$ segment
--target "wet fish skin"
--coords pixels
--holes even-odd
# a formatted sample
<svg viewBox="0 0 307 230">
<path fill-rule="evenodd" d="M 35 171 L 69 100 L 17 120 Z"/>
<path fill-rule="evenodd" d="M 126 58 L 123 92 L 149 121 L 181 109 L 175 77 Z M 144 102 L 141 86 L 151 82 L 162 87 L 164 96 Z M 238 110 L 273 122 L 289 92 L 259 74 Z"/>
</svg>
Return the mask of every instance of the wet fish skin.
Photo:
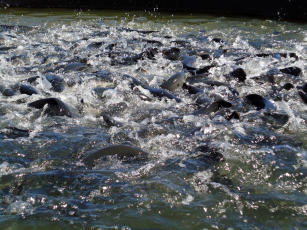
<svg viewBox="0 0 307 230">
<path fill-rule="evenodd" d="M 302 71 L 299 67 L 293 66 L 289 67 L 285 68 L 279 70 L 283 73 L 289 74 L 295 76 L 299 76 L 302 72 Z"/>
<path fill-rule="evenodd" d="M 135 78 L 129 75 L 124 74 L 123 77 L 125 79 L 130 79 L 131 81 L 131 88 L 135 88 L 133 87 L 138 86 L 144 87 L 143 88 L 148 90 L 153 96 L 158 97 L 166 97 L 170 99 L 175 99 L 177 103 L 181 102 L 181 99 L 176 96 L 168 91 L 169 90 L 164 89 L 151 87 L 142 82 Z"/>
<path fill-rule="evenodd" d="M 63 92 L 65 88 L 64 83 L 64 81 L 60 76 L 52 74 L 48 74 L 45 76 L 47 80 L 51 83 L 52 87 L 52 90 L 56 92 Z"/>
<path fill-rule="evenodd" d="M 14 127 L 7 127 L 7 128 L 0 132 L 0 134 L 4 135 L 5 138 L 11 138 L 13 139 L 21 137 L 29 137 L 31 131 L 29 130 L 21 129 Z"/>
<path fill-rule="evenodd" d="M 182 87 L 185 82 L 187 77 L 186 76 L 185 72 L 178 72 L 171 76 L 169 79 L 162 83 L 161 88 L 166 89 L 173 92 L 174 91 L 176 91 L 178 89 L 182 88 Z"/>
<path fill-rule="evenodd" d="M 9 88 L 7 88 L 2 91 L 2 95 L 8 97 L 14 96 L 16 93 L 15 91 Z"/>
<path fill-rule="evenodd" d="M 165 49 L 162 51 L 163 57 L 169 60 L 174 61 L 179 60 L 180 56 L 180 49 L 176 47 L 172 47 L 169 49 Z"/>
<path fill-rule="evenodd" d="M 229 73 L 229 76 L 234 78 L 236 79 L 240 82 L 244 82 L 246 80 L 246 76 L 247 76 L 245 72 L 242 68 L 236 68 L 236 69 Z"/>
<path fill-rule="evenodd" d="M 39 94 L 37 90 L 31 86 L 29 85 L 24 84 L 20 84 L 19 86 L 19 90 L 21 94 L 25 94 L 30 95 L 35 94 Z"/>
<path fill-rule="evenodd" d="M 223 155 L 214 147 L 210 147 L 207 145 L 200 145 L 194 150 L 197 152 L 207 153 L 207 155 L 201 154 L 196 158 L 202 161 L 206 161 L 221 162 L 225 161 L 225 159 Z"/>
<path fill-rule="evenodd" d="M 307 104 L 307 93 L 302 92 L 304 91 L 299 91 L 298 93 L 300 97 L 305 104 Z"/>
<path fill-rule="evenodd" d="M 247 101 L 248 104 L 254 105 L 257 109 L 257 110 L 261 110 L 261 109 L 265 108 L 265 99 L 261 96 L 257 94 L 250 94 L 245 97 Z"/>
<path fill-rule="evenodd" d="M 184 82 L 182 88 L 188 91 L 190 95 L 191 94 L 196 94 L 205 92 L 201 89 L 185 83 Z"/>
<path fill-rule="evenodd" d="M 123 144 L 119 144 L 121 145 L 112 145 L 101 149 L 90 154 L 83 159 L 84 164 L 89 168 L 90 168 L 94 167 L 95 163 L 94 161 L 100 158 L 107 156 L 113 155 L 117 155 L 117 157 L 122 159 L 125 158 L 138 158 L 145 159 L 148 157 L 148 153 L 137 147 L 129 145 Z"/>
<path fill-rule="evenodd" d="M 44 98 L 46 99 L 42 99 L 29 103 L 28 106 L 31 107 L 38 109 L 42 109 L 47 103 L 48 107 L 45 112 L 47 115 L 52 116 L 63 116 L 74 117 L 75 115 L 71 108 L 59 99 L 55 98 Z"/>
<path fill-rule="evenodd" d="M 150 93 L 155 96 L 160 97 L 165 97 L 170 99 L 174 99 L 175 101 L 179 103 L 180 101 L 181 103 L 181 99 L 177 97 L 173 94 L 172 94 L 166 90 L 165 89 L 161 89 L 157 88 L 148 87 L 145 89 L 149 90 Z"/>
</svg>

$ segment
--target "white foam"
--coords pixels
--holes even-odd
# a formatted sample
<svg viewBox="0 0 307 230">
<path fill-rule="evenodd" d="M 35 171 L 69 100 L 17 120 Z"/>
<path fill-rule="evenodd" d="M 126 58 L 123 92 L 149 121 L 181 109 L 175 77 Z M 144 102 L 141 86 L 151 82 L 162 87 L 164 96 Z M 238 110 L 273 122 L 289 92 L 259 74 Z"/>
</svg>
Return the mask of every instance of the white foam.
<svg viewBox="0 0 307 230">
<path fill-rule="evenodd" d="M 33 206 L 30 203 L 22 201 L 15 201 L 14 203 L 10 204 L 6 210 L 7 213 L 12 214 L 16 214 L 24 216 L 25 215 L 29 215 L 33 214 L 34 210 Z"/>
</svg>

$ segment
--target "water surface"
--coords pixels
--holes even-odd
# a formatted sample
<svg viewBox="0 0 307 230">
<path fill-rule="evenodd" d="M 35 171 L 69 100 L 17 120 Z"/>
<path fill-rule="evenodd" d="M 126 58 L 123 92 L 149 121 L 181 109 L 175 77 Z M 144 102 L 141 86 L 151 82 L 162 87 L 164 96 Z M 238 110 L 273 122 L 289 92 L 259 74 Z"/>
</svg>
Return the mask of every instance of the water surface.
<svg viewBox="0 0 307 230">
<path fill-rule="evenodd" d="M 298 94 L 299 88 L 306 81 L 307 37 L 307 26 L 303 24 L 246 18 L 215 17 L 206 15 L 169 15 L 145 12 L 44 10 L 7 9 L 0 12 L 0 69 L 0 84 L 2 89 L 17 89 L 16 83 L 30 84 L 26 79 L 36 76 L 40 77 L 31 85 L 40 93 L 31 95 L 21 94 L 17 90 L 14 96 L 0 95 L 0 229 L 6 230 L 37 229 L 119 229 L 152 230 L 185 229 L 307 229 L 307 151 L 306 106 Z M 131 87 L 131 79 L 123 76 L 127 74 L 156 89 L 172 75 L 183 70 L 182 60 L 188 56 L 195 57 L 194 67 L 199 68 L 210 65 L 214 65 L 200 80 L 188 83 L 202 90 L 196 94 L 190 94 L 187 90 L 179 89 L 173 93 L 180 101 L 163 97 L 155 97 L 145 88 L 139 85 Z M 115 157 L 108 157 L 101 160 L 91 170 L 84 165 L 82 159 L 89 154 L 106 146 L 127 143 L 138 147 L 149 153 L 148 161 L 124 161 Z M 56 97 L 72 107 L 79 114 L 73 117 L 61 116 L 48 116 L 41 110 L 29 107 L 28 103 L 46 97 Z M 194 112 L 221 98 L 232 103 L 230 110 L 240 113 L 240 118 L 227 120 L 224 115 L 224 108 L 210 114 Z M 266 109 L 258 110 L 246 104 L 244 97 L 252 93 L 262 95 L 267 101 Z M 64 92 L 53 92 L 51 84 L 44 78 L 49 74 L 55 74 L 63 78 L 65 85 Z M 212 160 L 204 153 L 197 151 L 197 147 L 205 145 L 218 150 L 226 160 L 219 162 Z M 244 83 L 228 77 L 229 73 L 238 67 L 243 68 L 247 75 Z M 163 50 L 176 47 L 181 51 L 178 60 L 170 60 L 163 56 Z M 293 65 L 303 70 L 298 76 L 284 74 L 279 70 Z M 146 55 L 137 60 L 130 58 L 154 47 L 158 51 L 153 57 Z M 268 113 L 282 114 L 288 118 L 285 122 L 268 116 Z M 201 79 L 219 81 L 230 85 L 212 86 Z M 12 135 L 12 127 L 29 131 Z M 276 82 L 268 82 L 263 76 L 273 74 Z M 281 87 L 289 82 L 295 87 L 287 91 Z M 114 124 L 107 123 L 106 114 L 114 120 Z M 200 53 L 207 53 L 209 58 L 201 58 Z M 223 39 L 222 43 L 214 42 L 214 38 Z"/>
</svg>

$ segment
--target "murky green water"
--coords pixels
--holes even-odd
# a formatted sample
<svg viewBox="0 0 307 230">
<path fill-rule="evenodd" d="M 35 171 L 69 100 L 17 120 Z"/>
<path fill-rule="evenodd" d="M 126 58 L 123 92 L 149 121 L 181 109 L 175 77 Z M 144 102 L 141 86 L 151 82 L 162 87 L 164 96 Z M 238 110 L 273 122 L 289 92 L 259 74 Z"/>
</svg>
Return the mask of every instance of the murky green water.
<svg viewBox="0 0 307 230">
<path fill-rule="evenodd" d="M 227 230 L 246 229 L 307 229 L 307 164 L 306 115 L 307 107 L 299 93 L 305 94 L 301 87 L 306 83 L 307 59 L 307 25 L 302 24 L 245 18 L 230 18 L 201 15 L 171 15 L 143 12 L 44 10 L 0 10 L 0 123 L 0 230 L 46 229 L 93 229 L 152 230 L 223 229 Z M 125 159 L 109 156 L 101 158 L 92 169 L 83 164 L 83 159 L 91 153 L 107 146 L 127 143 L 148 152 L 147 160 Z M 162 83 L 175 73 L 182 71 L 184 62 L 196 70 L 212 65 L 207 73 L 194 76 L 191 70 L 185 84 L 198 88 L 196 93 L 180 87 L 167 96 L 157 97 L 152 88 L 159 89 Z M 59 99 L 73 108 L 74 116 L 48 116 L 48 108 L 34 109 L 29 103 L 50 97 Z M 265 107 L 258 110 L 247 103 L 245 98 L 249 94 L 258 94 L 265 98 Z M 64 90 L 56 92 L 48 78 L 48 74 L 61 76 Z M 230 73 L 239 67 L 245 71 L 246 79 L 242 82 L 230 77 Z M 30 95 L 23 94 L 20 88 L 21 83 L 33 87 L 38 93 Z M 165 52 L 172 47 L 180 51 L 177 58 L 168 58 Z M 300 69 L 299 73 L 288 74 L 282 69 L 293 67 Z M 216 151 L 222 154 L 224 160 L 220 161 L 215 155 Z M 222 99 L 231 104 L 215 106 Z M 239 114 L 237 119 L 228 117 L 233 112 Z M 283 86 L 288 83 L 294 86 L 287 90 Z M 31 82 L 27 80 L 35 75 L 39 77 Z M 205 151 L 200 151 L 200 146 L 206 146 Z M 213 42 L 217 37 L 223 42 Z M 138 83 L 126 74 L 142 82 Z"/>
</svg>

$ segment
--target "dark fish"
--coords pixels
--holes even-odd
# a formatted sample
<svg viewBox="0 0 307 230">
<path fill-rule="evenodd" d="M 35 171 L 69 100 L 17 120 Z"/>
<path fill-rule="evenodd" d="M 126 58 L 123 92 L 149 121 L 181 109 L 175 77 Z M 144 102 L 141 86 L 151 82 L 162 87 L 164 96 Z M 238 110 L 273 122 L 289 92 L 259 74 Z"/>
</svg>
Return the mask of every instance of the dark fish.
<svg viewBox="0 0 307 230">
<path fill-rule="evenodd" d="M 31 86 L 23 84 L 20 84 L 19 89 L 20 93 L 23 94 L 31 95 L 34 94 L 39 94 L 37 90 Z"/>
<path fill-rule="evenodd" d="M 209 52 L 204 51 L 200 51 L 200 52 L 196 54 L 202 58 L 202 60 L 205 60 L 212 59 L 212 58 Z"/>
<path fill-rule="evenodd" d="M 70 107 L 60 100 L 56 98 L 45 98 L 47 99 L 42 99 L 32 102 L 28 104 L 29 107 L 33 107 L 37 109 L 41 109 L 46 105 L 48 105 L 47 109 L 45 110 L 45 114 L 49 115 L 50 116 L 64 116 L 73 117 L 74 115 Z"/>
<path fill-rule="evenodd" d="M 89 49 L 97 49 L 101 47 L 103 43 L 104 42 L 94 42 L 90 44 L 86 47 Z"/>
<path fill-rule="evenodd" d="M 177 103 L 178 102 L 181 102 L 181 99 L 175 96 L 175 95 L 164 89 L 150 87 L 144 83 L 133 77 L 128 75 L 123 75 L 124 79 L 130 79 L 131 81 L 131 88 L 135 88 L 133 87 L 138 86 L 144 87 L 143 88 L 148 90 L 153 96 L 158 97 L 166 97 L 170 99 L 175 99 Z"/>
<path fill-rule="evenodd" d="M 90 36 L 97 37 L 105 37 L 109 35 L 111 33 L 108 31 L 99 31 L 94 33 Z M 82 39 L 85 40 L 89 40 L 87 39 Z"/>
<path fill-rule="evenodd" d="M 215 116 L 219 115 L 224 117 L 225 119 L 229 121 L 233 119 L 239 120 L 240 118 L 240 114 L 236 111 L 234 111 L 228 108 L 222 108 L 215 114 L 213 115 Z"/>
<path fill-rule="evenodd" d="M 220 99 L 215 102 L 219 105 L 219 106 L 224 108 L 228 108 L 232 107 L 232 104 L 231 103 L 224 100 L 224 99 Z"/>
<path fill-rule="evenodd" d="M 186 90 L 188 90 L 189 94 L 192 94 L 203 93 L 203 90 L 199 88 L 193 86 L 185 83 L 184 82 L 182 88 Z"/>
<path fill-rule="evenodd" d="M 109 89 L 111 88 L 101 87 L 102 86 L 98 87 L 97 87 L 93 89 L 93 90 L 98 97 L 102 97 L 104 92 Z"/>
<path fill-rule="evenodd" d="M 161 89 L 157 88 L 148 87 L 145 89 L 149 90 L 150 93 L 154 96 L 156 96 L 161 98 L 162 97 L 167 97 L 167 98 L 176 100 L 177 103 L 181 102 L 181 99 L 177 97 L 173 94 L 172 94 L 166 90 L 165 89 Z"/>
<path fill-rule="evenodd" d="M 228 89 L 234 94 L 232 95 L 238 96 L 239 94 L 239 93 L 236 89 L 232 88 L 229 84 L 226 83 L 213 80 L 209 80 L 205 78 L 207 76 L 198 75 L 194 75 L 196 76 L 189 76 L 187 79 L 188 82 L 194 84 L 192 83 L 196 83 L 200 82 L 203 83 L 207 85 L 214 86 L 224 86 L 228 87 Z"/>
<path fill-rule="evenodd" d="M 265 82 L 271 83 L 275 83 L 275 78 L 273 74 L 265 74 L 263 75 L 250 78 L 252 79 L 257 82 L 257 83 L 262 84 Z"/>
<path fill-rule="evenodd" d="M 268 57 L 272 55 L 272 54 L 263 53 L 259 53 L 259 54 L 254 55 L 258 57 L 264 57 L 262 58 L 267 57 Z"/>
<path fill-rule="evenodd" d="M 121 144 L 123 145 L 112 145 L 99 150 L 92 153 L 87 156 L 83 159 L 84 164 L 89 168 L 92 168 L 95 164 L 95 160 L 108 156 L 113 155 L 117 155 L 118 158 L 124 160 L 134 159 L 143 160 L 147 159 L 148 155 L 148 153 L 137 147 L 129 145 Z"/>
<path fill-rule="evenodd" d="M 103 118 L 108 127 L 117 126 L 115 127 L 120 127 L 121 125 L 120 123 L 115 121 L 111 116 L 106 113 L 102 113 L 101 115 Z"/>
<path fill-rule="evenodd" d="M 143 93 L 141 91 L 139 88 L 135 87 L 133 90 L 135 95 L 137 95 L 141 100 L 146 101 L 152 101 L 152 98 L 151 98 Z"/>
<path fill-rule="evenodd" d="M 204 154 L 198 155 L 197 158 L 198 160 L 207 161 L 220 162 L 225 161 L 225 159 L 223 155 L 219 152 L 218 152 L 216 148 L 207 146 L 209 145 L 200 145 L 202 146 L 198 146 L 195 150 L 197 152 L 201 152 L 206 154 Z"/>
<path fill-rule="evenodd" d="M 29 130 L 20 129 L 15 127 L 7 127 L 6 129 L 1 132 L 0 133 L 4 135 L 7 138 L 11 138 L 13 139 L 21 137 L 29 137 L 31 131 Z"/>
<path fill-rule="evenodd" d="M 293 67 L 289 67 L 285 68 L 279 70 L 283 73 L 284 73 L 296 76 L 299 76 L 301 74 L 302 70 L 298 67 L 292 66 Z"/>
<path fill-rule="evenodd" d="M 213 80 L 209 80 L 205 79 L 202 81 L 200 81 L 208 85 L 213 86 L 228 86 L 230 85 L 226 83 Z"/>
<path fill-rule="evenodd" d="M 123 53 L 115 52 L 111 52 L 107 55 L 112 59 L 111 64 L 112 66 L 117 65 L 131 65 L 135 64 L 140 60 L 143 58 L 143 53 L 138 54 L 125 52 Z"/>
<path fill-rule="evenodd" d="M 50 82 L 52 86 L 52 90 L 56 92 L 60 92 L 64 91 L 65 87 L 64 84 L 64 80 L 60 77 L 58 75 L 48 74 L 46 75 L 46 79 Z"/>
<path fill-rule="evenodd" d="M 31 84 L 35 82 L 39 77 L 40 76 L 33 76 L 35 77 L 31 77 L 27 79 L 27 83 L 28 82 Z"/>
<path fill-rule="evenodd" d="M 304 91 L 299 91 L 298 93 L 301 98 L 306 105 L 307 103 L 307 93 L 302 92 Z"/>
<path fill-rule="evenodd" d="M 205 107 L 203 107 L 193 113 L 195 115 L 203 114 L 208 115 L 212 113 L 214 113 L 218 111 L 219 109 L 224 108 L 229 108 L 233 105 L 231 103 L 226 101 L 222 99 L 219 99 L 210 104 Z"/>
<path fill-rule="evenodd" d="M 211 68 L 215 67 L 215 65 L 211 65 L 207 66 L 197 69 L 195 73 L 197 74 L 195 75 L 200 74 L 208 73 Z"/>
<path fill-rule="evenodd" d="M 184 47 L 191 45 L 190 44 L 190 42 L 182 40 L 174 40 L 176 41 L 171 41 L 171 42 L 176 44 L 177 45 Z"/>
<path fill-rule="evenodd" d="M 7 51 L 12 49 L 16 49 L 18 47 L 13 46 L 7 47 L 9 46 L 1 46 L 0 49 L 0 51 Z"/>
<path fill-rule="evenodd" d="M 254 105 L 257 109 L 257 110 L 261 110 L 261 109 L 265 108 L 265 99 L 261 96 L 257 94 L 250 94 L 245 97 L 248 104 Z"/>
<path fill-rule="evenodd" d="M 220 38 L 213 38 L 212 41 L 216 43 L 225 43 L 223 42 L 225 41 Z"/>
<path fill-rule="evenodd" d="M 198 69 L 195 65 L 195 62 L 197 57 L 195 56 L 185 56 L 183 60 L 182 61 L 183 68 L 189 71 L 192 75 L 196 75 L 197 76 L 202 74 L 209 73 L 209 70 L 214 67 L 216 67 L 216 64 L 213 64 L 199 68 Z"/>
<path fill-rule="evenodd" d="M 233 112 L 229 114 L 230 113 L 225 113 L 224 115 L 225 119 L 229 121 L 233 119 L 239 120 L 240 119 L 240 115 L 237 111 L 233 111 Z"/>
<path fill-rule="evenodd" d="M 29 30 L 33 29 L 32 27 L 19 25 L 0 25 L 0 32 L 5 31 L 15 30 L 23 32 L 31 31 Z"/>
<path fill-rule="evenodd" d="M 101 80 L 105 82 L 113 82 L 113 75 L 110 71 L 104 70 L 100 70 L 96 72 L 95 71 L 94 75 Z"/>
<path fill-rule="evenodd" d="M 287 84 L 284 84 L 282 88 L 288 90 L 289 90 L 294 88 L 294 85 L 290 83 L 285 83 Z"/>
<path fill-rule="evenodd" d="M 112 43 L 108 45 L 104 48 L 107 50 L 112 51 L 116 45 L 116 43 Z"/>
<path fill-rule="evenodd" d="M 269 122 L 274 126 L 279 127 L 284 125 L 288 122 L 289 118 L 289 115 L 285 113 L 269 112 L 265 112 L 264 115 L 264 120 L 268 121 Z"/>
<path fill-rule="evenodd" d="M 164 81 L 161 85 L 161 88 L 166 89 L 170 91 L 174 91 L 182 87 L 186 80 L 186 74 L 183 72 L 178 72 L 171 76 L 168 80 Z"/>
<path fill-rule="evenodd" d="M 246 80 L 246 76 L 247 76 L 245 72 L 242 68 L 238 68 L 229 73 L 229 77 L 230 76 L 234 78 L 238 79 L 238 81 L 243 82 Z"/>
<path fill-rule="evenodd" d="M 163 46 L 163 43 L 159 41 L 155 40 L 143 39 L 141 39 L 142 42 L 146 42 L 146 43 L 158 46 Z"/>
<path fill-rule="evenodd" d="M 64 72 L 75 71 L 82 71 L 88 68 L 89 65 L 87 63 L 79 62 L 72 62 L 74 63 L 70 63 L 65 66 L 63 70 Z"/>
<path fill-rule="evenodd" d="M 296 53 L 258 53 L 260 54 L 256 54 L 255 56 L 260 57 L 267 58 L 265 57 L 275 56 L 277 55 L 284 58 L 293 58 L 297 61 L 299 59 Z"/>
<path fill-rule="evenodd" d="M 159 52 L 157 48 L 151 48 L 151 47 L 147 49 L 139 55 L 143 56 L 142 57 L 142 59 L 147 58 L 151 60 L 154 60 L 155 55 Z"/>
<path fill-rule="evenodd" d="M 169 49 L 165 49 L 162 51 L 163 57 L 172 61 L 179 60 L 180 56 L 180 49 L 176 47 L 173 47 Z"/>
<path fill-rule="evenodd" d="M 196 60 L 196 56 L 185 56 L 183 60 L 182 61 L 183 68 L 189 71 L 196 71 L 197 69 L 194 65 Z"/>
<path fill-rule="evenodd" d="M 303 90 L 306 94 L 307 92 L 307 83 L 306 83 L 302 86 L 298 86 L 297 88 Z"/>
<path fill-rule="evenodd" d="M 7 88 L 2 91 L 3 96 L 5 96 L 9 97 L 14 96 L 16 92 L 14 90 Z"/>
</svg>

